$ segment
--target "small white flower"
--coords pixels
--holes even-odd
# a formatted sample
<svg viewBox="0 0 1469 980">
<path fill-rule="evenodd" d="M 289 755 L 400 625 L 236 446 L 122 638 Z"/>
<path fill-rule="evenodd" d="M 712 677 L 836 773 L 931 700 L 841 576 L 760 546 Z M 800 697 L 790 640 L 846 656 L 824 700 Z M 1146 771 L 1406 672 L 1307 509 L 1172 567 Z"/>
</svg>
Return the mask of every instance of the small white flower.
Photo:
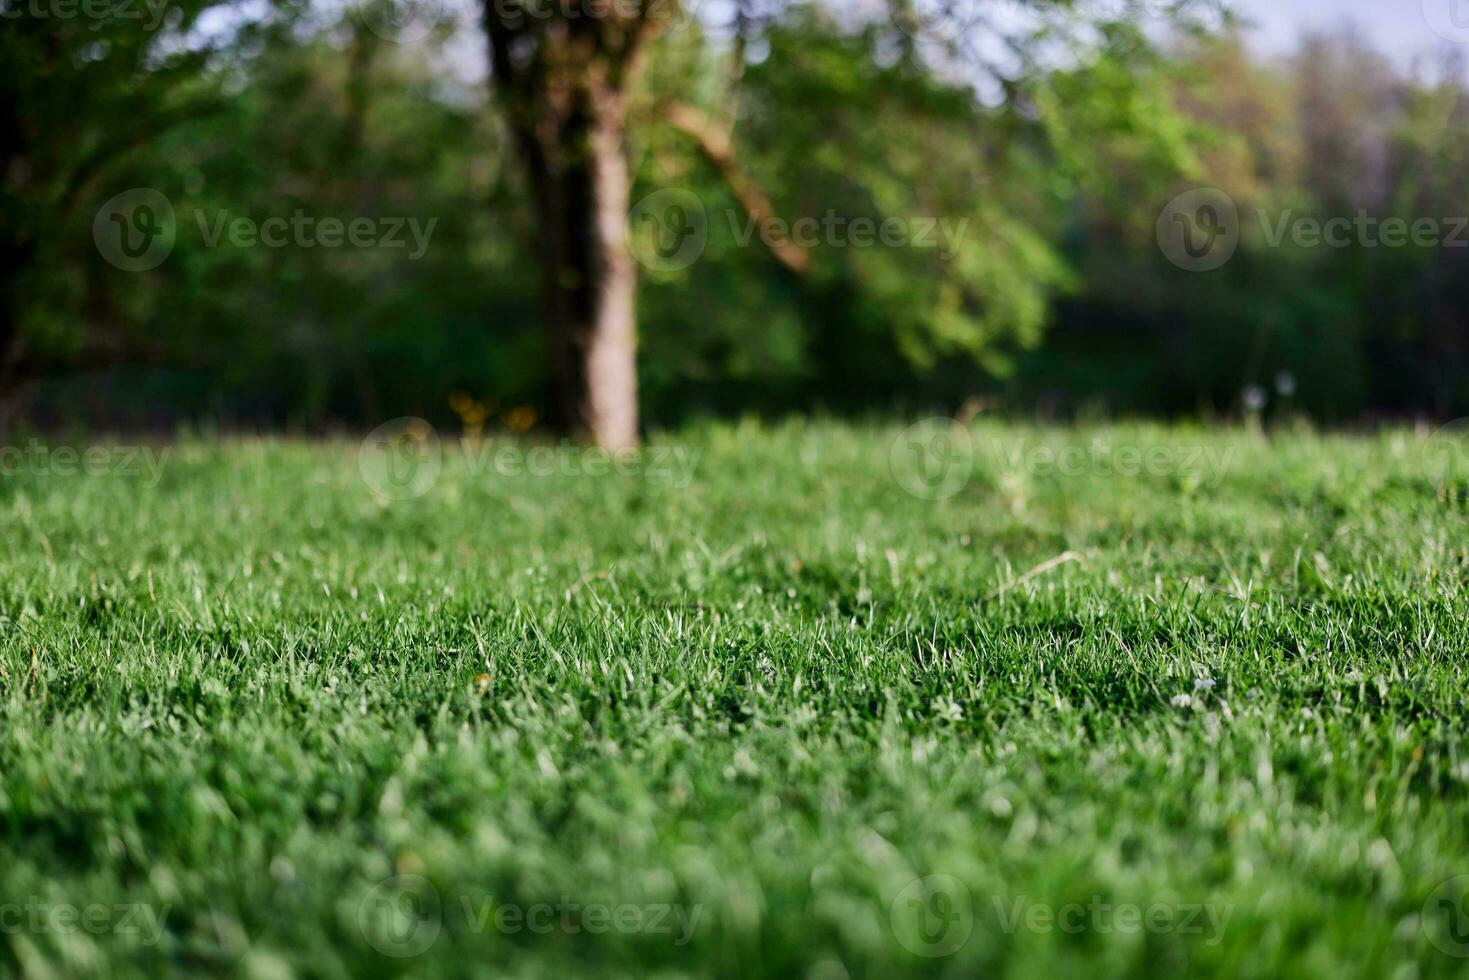
<svg viewBox="0 0 1469 980">
<path fill-rule="evenodd" d="M 1192 696 L 1185 694 L 1180 694 L 1174 696 L 1171 700 L 1172 706 L 1178 708 L 1187 708 L 1191 706 L 1193 702 Z"/>
<path fill-rule="evenodd" d="M 1242 391 L 1242 401 L 1246 410 L 1252 412 L 1260 412 L 1265 408 L 1268 402 L 1268 395 L 1265 389 L 1259 385 L 1249 385 Z"/>
<path fill-rule="evenodd" d="M 1289 398 L 1295 395 L 1298 387 L 1296 376 L 1288 371 L 1280 371 L 1275 378 L 1275 390 L 1282 397 Z"/>
</svg>

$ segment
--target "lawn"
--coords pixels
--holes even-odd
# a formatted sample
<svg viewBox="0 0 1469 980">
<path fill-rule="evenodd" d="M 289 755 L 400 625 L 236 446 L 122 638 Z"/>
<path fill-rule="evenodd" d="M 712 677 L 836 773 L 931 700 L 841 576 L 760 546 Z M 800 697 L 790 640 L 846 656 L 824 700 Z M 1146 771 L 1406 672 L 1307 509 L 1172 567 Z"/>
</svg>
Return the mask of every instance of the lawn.
<svg viewBox="0 0 1469 980">
<path fill-rule="evenodd" d="M 0 975 L 55 976 L 903 977 L 1449 977 L 1469 974 L 1469 485 L 1421 433 L 1338 436 L 1126 426 L 1071 430 L 976 424 L 941 456 L 914 455 L 899 426 L 755 422 L 688 427 L 622 459 L 444 437 L 441 466 L 397 472 L 391 444 L 193 439 L 139 454 L 30 455 L 0 479 Z"/>
</svg>

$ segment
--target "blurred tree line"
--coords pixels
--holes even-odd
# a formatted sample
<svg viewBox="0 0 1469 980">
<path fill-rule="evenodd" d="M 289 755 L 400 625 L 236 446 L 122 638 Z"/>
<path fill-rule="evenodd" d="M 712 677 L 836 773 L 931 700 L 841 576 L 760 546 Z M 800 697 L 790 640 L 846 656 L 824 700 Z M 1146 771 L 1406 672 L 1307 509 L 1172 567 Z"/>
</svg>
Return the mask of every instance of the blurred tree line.
<svg viewBox="0 0 1469 980">
<path fill-rule="evenodd" d="M 1266 64 L 1249 54 L 1227 17 L 1192 17 L 1185 2 L 1168 30 L 1138 23 L 1124 2 L 1099 15 L 1081 0 L 1041 0 L 947 33 L 902 1 L 860 15 L 843 3 L 712 0 L 653 39 L 626 107 L 632 203 L 676 187 L 701 207 L 702 250 L 691 264 L 648 262 L 637 285 L 639 399 L 646 424 L 666 425 L 694 415 L 822 409 L 842 413 L 982 403 L 1052 413 L 1231 414 L 1251 385 L 1327 421 L 1379 414 L 1469 415 L 1469 342 L 1464 247 L 1301 247 L 1265 234 L 1282 215 L 1452 218 L 1465 211 L 1469 140 L 1462 66 L 1449 58 L 1414 74 L 1389 64 L 1353 33 L 1311 39 L 1291 58 Z M 56 0 L 0 0 L 0 398 L 6 412 L 43 424 L 171 426 L 188 419 L 251 427 L 363 425 L 400 415 L 530 421 L 555 410 L 535 201 L 506 104 L 489 83 L 482 8 L 421 4 L 414 8 L 144 0 L 60 16 Z M 1242 241 L 1233 260 L 1208 274 L 1178 269 L 1158 247 L 1154 223 L 1171 198 L 1198 185 L 1222 189 L 1237 204 Z M 108 260 L 94 228 L 105 201 L 136 187 L 157 190 L 174 209 L 173 248 L 157 266 L 132 272 Z M 326 247 L 318 240 L 240 244 L 217 231 L 232 220 L 300 217 L 431 227 L 427 248 Z M 952 238 L 940 248 L 762 243 L 749 223 L 777 219 L 945 221 Z M 633 253 L 644 256 L 652 233 L 633 223 Z"/>
</svg>

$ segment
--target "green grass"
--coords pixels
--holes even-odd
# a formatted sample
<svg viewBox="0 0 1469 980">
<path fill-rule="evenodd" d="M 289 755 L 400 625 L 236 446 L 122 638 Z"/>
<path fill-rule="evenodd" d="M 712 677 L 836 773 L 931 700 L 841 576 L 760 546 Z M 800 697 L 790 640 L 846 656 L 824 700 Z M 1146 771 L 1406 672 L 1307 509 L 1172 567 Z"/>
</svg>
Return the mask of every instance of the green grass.
<svg viewBox="0 0 1469 980">
<path fill-rule="evenodd" d="M 0 479 L 0 975 L 484 976 L 1431 977 L 1465 976 L 1447 912 L 1469 867 L 1469 553 L 1464 484 L 1424 473 L 1421 437 L 1405 432 L 1351 438 L 1130 427 L 1067 431 L 976 426 L 975 473 L 955 496 L 935 502 L 907 494 L 889 468 L 897 429 L 796 423 L 688 429 L 675 441 L 700 455 L 692 478 L 480 473 L 455 450 L 428 494 L 385 503 L 363 483 L 356 443 L 188 442 L 175 448 L 160 478 L 18 474 Z M 1063 475 L 1014 448 L 1092 446 L 1206 447 L 1227 464 L 1216 481 L 1181 457 L 1132 477 L 1090 463 Z M 1151 911 L 1153 927 L 1130 928 L 1096 903 Z M 56 920 L 59 902 L 93 910 L 93 928 Z M 931 875 L 930 918 L 911 904 Z M 1045 928 L 1048 908 L 1071 926 Z"/>
</svg>

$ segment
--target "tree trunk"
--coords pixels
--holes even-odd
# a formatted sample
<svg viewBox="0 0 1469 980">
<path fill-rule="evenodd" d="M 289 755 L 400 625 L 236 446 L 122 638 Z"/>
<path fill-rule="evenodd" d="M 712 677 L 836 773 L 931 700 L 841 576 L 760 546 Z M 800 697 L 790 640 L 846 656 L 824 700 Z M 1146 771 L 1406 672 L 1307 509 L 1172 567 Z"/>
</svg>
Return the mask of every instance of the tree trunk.
<svg viewBox="0 0 1469 980">
<path fill-rule="evenodd" d="M 660 25 L 650 6 L 624 4 L 601 10 L 599 16 L 532 16 L 519 5 L 485 2 L 485 22 L 491 46 L 493 77 L 525 165 L 535 207 L 544 307 L 554 386 L 553 420 L 562 430 L 616 449 L 637 444 L 639 427 L 636 361 L 636 267 L 626 239 L 630 191 L 629 165 L 626 158 L 627 94 L 638 74 L 643 47 Z"/>
<path fill-rule="evenodd" d="M 19 396 L 13 384 L 14 363 L 18 341 L 18 333 L 8 297 L 0 300 L 0 441 L 8 435 L 10 422 Z"/>
<path fill-rule="evenodd" d="M 19 402 L 20 360 L 22 350 L 20 324 L 22 273 L 32 250 L 25 245 L 0 248 L 0 439 L 8 433 L 9 423 Z"/>
<path fill-rule="evenodd" d="M 630 189 L 624 142 L 625 123 L 619 95 L 589 91 L 583 107 L 557 128 L 556 145 L 544 146 L 544 133 L 526 154 L 535 198 L 543 282 L 543 300 L 553 373 L 555 424 L 564 431 L 587 437 L 610 449 L 635 445 L 638 440 L 638 396 L 636 366 L 636 268 L 625 238 Z"/>
</svg>

